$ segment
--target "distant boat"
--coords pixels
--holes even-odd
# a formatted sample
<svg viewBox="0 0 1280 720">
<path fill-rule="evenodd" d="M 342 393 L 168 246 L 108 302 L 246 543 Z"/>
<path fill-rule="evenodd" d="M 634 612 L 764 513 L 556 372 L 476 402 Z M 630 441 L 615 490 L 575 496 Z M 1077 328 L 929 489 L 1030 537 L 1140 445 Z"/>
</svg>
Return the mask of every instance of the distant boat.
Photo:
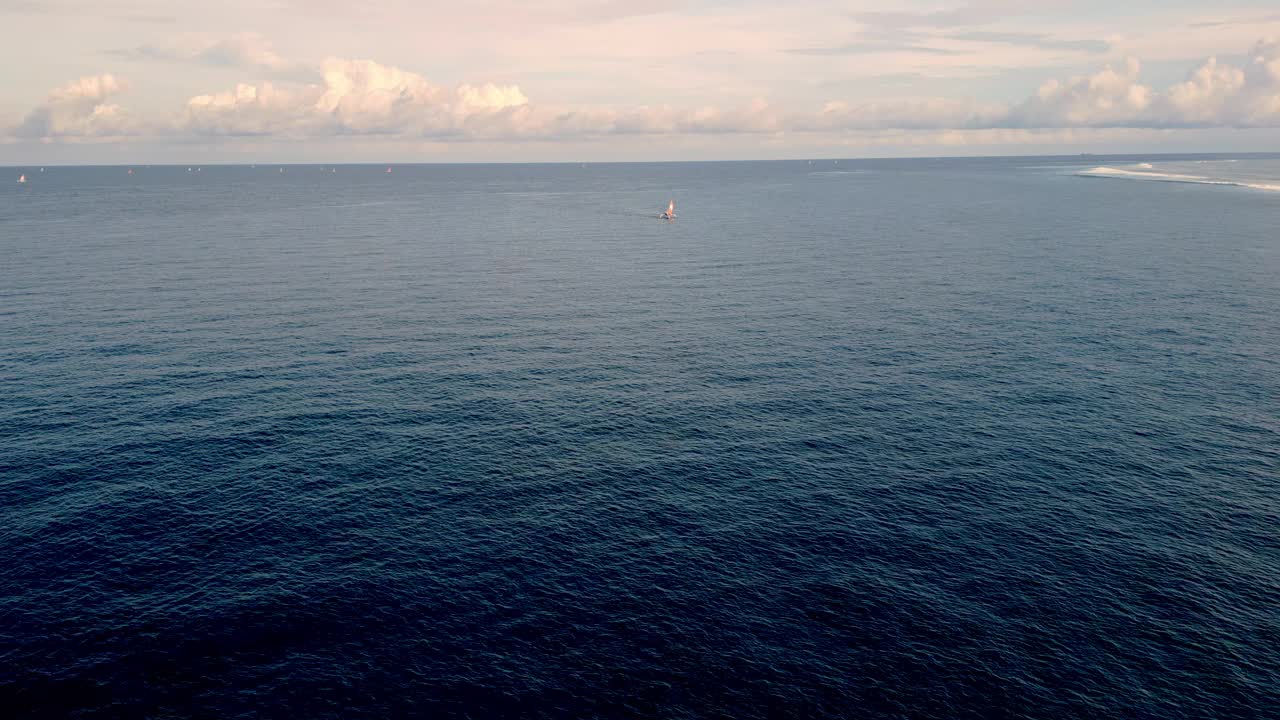
<svg viewBox="0 0 1280 720">
<path fill-rule="evenodd" d="M 385 172 L 388 173 L 392 173 L 392 169 L 391 167 L 387 167 Z"/>
<path fill-rule="evenodd" d="M 127 174 L 131 175 L 134 174 L 134 171 L 131 167 L 129 170 L 128 168 Z"/>
<path fill-rule="evenodd" d="M 671 220 L 676 219 L 675 206 L 674 200 L 671 200 L 666 211 L 660 215 L 660 219 Z"/>
<path fill-rule="evenodd" d="M 18 183 L 23 184 L 27 183 L 27 179 L 25 175 L 26 174 L 21 174 L 17 181 Z"/>
</svg>

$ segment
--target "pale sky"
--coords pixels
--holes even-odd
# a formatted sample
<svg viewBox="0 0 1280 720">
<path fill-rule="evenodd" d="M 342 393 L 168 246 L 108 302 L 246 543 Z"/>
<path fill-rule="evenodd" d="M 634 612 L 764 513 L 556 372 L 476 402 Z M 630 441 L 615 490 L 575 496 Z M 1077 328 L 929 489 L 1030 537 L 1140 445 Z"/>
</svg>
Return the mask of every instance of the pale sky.
<svg viewBox="0 0 1280 720">
<path fill-rule="evenodd" d="M 408 0 L 0 0 L 0 164 L 42 163 L 659 160 L 1123 152 L 1280 151 L 1280 6 L 1275 2 L 1184 0 L 942 0 L 887 3 L 866 1 L 590 0 L 419 2 Z"/>
</svg>

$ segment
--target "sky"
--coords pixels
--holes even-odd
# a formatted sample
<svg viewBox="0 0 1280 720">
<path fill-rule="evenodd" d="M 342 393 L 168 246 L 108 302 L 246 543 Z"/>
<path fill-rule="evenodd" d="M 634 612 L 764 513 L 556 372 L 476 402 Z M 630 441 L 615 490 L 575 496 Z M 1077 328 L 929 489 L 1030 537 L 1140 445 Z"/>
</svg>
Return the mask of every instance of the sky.
<svg viewBox="0 0 1280 720">
<path fill-rule="evenodd" d="M 1280 6 L 1273 1 L 1141 0 L 934 0 L 876 1 L 582 0 L 431 2 L 405 0 L 0 0 L 0 164 L 215 162 L 439 162 L 669 160 L 1143 152 L 1280 152 Z"/>
</svg>

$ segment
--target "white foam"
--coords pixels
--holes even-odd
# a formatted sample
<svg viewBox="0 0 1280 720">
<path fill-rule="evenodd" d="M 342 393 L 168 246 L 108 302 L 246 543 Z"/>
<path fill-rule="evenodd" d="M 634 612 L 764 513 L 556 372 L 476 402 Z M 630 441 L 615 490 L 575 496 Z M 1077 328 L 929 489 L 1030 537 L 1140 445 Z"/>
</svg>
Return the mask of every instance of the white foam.
<svg viewBox="0 0 1280 720">
<path fill-rule="evenodd" d="M 1077 176 L 1088 177 L 1139 180 L 1238 187 L 1274 192 L 1280 192 L 1280 184 L 1259 183 L 1187 174 L 1156 172 L 1152 170 L 1135 170 L 1102 166 L 1078 172 Z M 1144 163 L 1135 167 L 1152 168 L 1150 164 Z"/>
</svg>

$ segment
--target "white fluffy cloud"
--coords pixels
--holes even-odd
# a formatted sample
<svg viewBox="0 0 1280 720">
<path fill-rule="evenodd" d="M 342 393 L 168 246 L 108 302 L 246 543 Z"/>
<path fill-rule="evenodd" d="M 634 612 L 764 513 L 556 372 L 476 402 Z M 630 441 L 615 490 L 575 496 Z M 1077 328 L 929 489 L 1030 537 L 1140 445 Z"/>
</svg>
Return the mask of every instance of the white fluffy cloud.
<svg viewBox="0 0 1280 720">
<path fill-rule="evenodd" d="M 1185 81 L 1170 88 L 1164 99 L 1168 117 L 1175 123 L 1198 126 L 1274 127 L 1280 125 L 1280 40 L 1258 42 L 1248 54 L 1245 67 L 1238 68 L 1218 62 L 1215 58 L 1211 58 Z"/>
<path fill-rule="evenodd" d="M 193 132 L 204 135 L 309 135 L 319 128 L 312 126 L 314 119 L 305 112 L 305 93 L 278 88 L 269 81 L 258 85 L 239 84 L 231 91 L 197 96 L 189 99 L 185 116 L 178 124 Z"/>
<path fill-rule="evenodd" d="M 137 129 L 133 119 L 116 104 L 110 103 L 109 99 L 125 91 L 126 83 L 110 74 L 85 77 L 52 91 L 43 103 L 31 111 L 19 125 L 11 130 L 11 134 L 17 137 L 47 139 L 63 137 L 109 137 L 133 134 Z"/>
<path fill-rule="evenodd" d="M 585 138 L 616 135 L 764 134 L 811 133 L 837 136 L 869 131 L 1026 130 L 1092 128 L 1280 127 L 1280 41 L 1257 42 L 1241 67 L 1210 58 L 1183 81 L 1161 92 L 1144 83 L 1136 59 L 1104 68 L 1095 74 L 1045 82 L 1031 98 L 1005 106 L 942 98 L 884 101 L 854 104 L 836 100 L 813 112 L 779 111 L 761 99 L 741 108 L 704 107 L 692 109 L 644 105 L 626 108 L 567 109 L 537 106 L 516 85 L 468 84 L 452 89 L 439 87 L 417 73 L 367 60 L 327 59 L 311 72 L 318 82 L 240 84 L 231 90 L 192 97 L 181 114 L 150 127 L 195 136 L 268 136 L 291 137 L 378 136 L 447 140 L 523 140 Z M 137 133 L 139 126 L 107 100 L 123 90 L 123 83 L 110 74 L 83 79 L 55 91 L 9 134 L 25 138 L 100 137 Z M 271 64 L 272 54 L 257 56 L 260 63 Z"/>
<path fill-rule="evenodd" d="M 1186 81 L 1172 86 L 1166 94 L 1165 101 L 1169 119 L 1180 120 L 1192 125 L 1211 124 L 1234 111 L 1234 106 L 1246 84 L 1244 71 L 1236 67 L 1220 63 L 1214 58 L 1210 58 L 1206 63 L 1191 74 Z"/>
<path fill-rule="evenodd" d="M 181 125 L 197 133 L 220 135 L 402 135 L 435 136 L 466 135 L 470 128 L 497 125 L 497 130 L 516 130 L 509 123 L 529 102 L 517 85 L 464 85 L 451 92 L 436 86 L 418 74 L 367 60 L 330 59 L 321 64 L 321 83 L 286 90 L 267 82 L 257 86 L 242 84 L 231 91 L 190 98 Z"/>
<path fill-rule="evenodd" d="M 1035 95 L 1012 109 L 1010 116 L 1011 124 L 1022 127 L 1077 127 L 1122 126 L 1143 120 L 1152 104 L 1155 94 L 1152 89 L 1139 81 L 1140 63 L 1130 58 L 1120 70 L 1109 67 L 1091 76 L 1072 78 L 1066 82 L 1051 80 L 1042 85 Z"/>
<path fill-rule="evenodd" d="M 1012 108 L 1008 119 L 1011 126 L 1036 128 L 1071 127 L 1132 127 L 1155 128 L 1198 127 L 1280 127 L 1280 41 L 1259 41 L 1249 50 L 1245 67 L 1237 67 L 1210 57 L 1184 80 L 1161 93 L 1140 82 L 1140 64 L 1131 58 L 1120 70 L 1109 67 L 1093 76 L 1074 78 L 1064 83 L 1051 81 L 1042 86 L 1036 96 Z"/>
</svg>

